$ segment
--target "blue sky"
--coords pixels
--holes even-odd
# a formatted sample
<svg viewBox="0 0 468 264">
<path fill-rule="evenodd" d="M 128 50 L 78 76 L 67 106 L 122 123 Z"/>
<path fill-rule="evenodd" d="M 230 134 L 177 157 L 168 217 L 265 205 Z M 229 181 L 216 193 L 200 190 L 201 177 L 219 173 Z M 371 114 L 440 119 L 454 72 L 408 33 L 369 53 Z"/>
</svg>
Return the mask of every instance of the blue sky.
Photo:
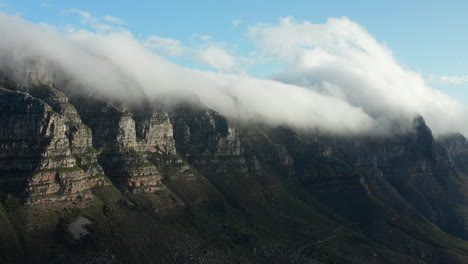
<svg viewBox="0 0 468 264">
<path fill-rule="evenodd" d="M 430 86 L 442 90 L 468 104 L 468 93 L 466 89 L 468 82 L 462 77 L 468 74 L 468 35 L 466 31 L 468 23 L 468 1 L 384 1 L 298 1 L 185 1 L 137 1 L 122 0 L 108 1 L 95 1 L 83 0 L 79 1 L 37 0 L 0 0 L 0 8 L 11 14 L 17 14 L 26 20 L 37 23 L 43 22 L 61 27 L 80 24 L 80 17 L 65 11 L 73 9 L 86 11 L 101 19 L 105 16 L 111 16 L 126 22 L 125 27 L 141 40 L 152 35 L 178 40 L 185 46 L 199 46 L 206 42 L 217 43 L 232 54 L 248 57 L 253 48 L 253 43 L 245 36 L 249 26 L 260 23 L 269 24 L 277 24 L 280 17 L 292 16 L 298 21 L 306 20 L 315 23 L 325 23 L 328 17 L 346 17 L 364 27 L 381 43 L 389 48 L 400 63 L 412 70 L 421 73 L 428 82 L 432 76 L 446 76 L 445 81 L 429 82 Z M 250 67 L 247 71 L 250 75 L 264 77 L 282 66 L 273 62 L 263 65 Z M 172 60 L 182 65 L 204 69 L 210 68 L 182 57 L 167 56 Z"/>
</svg>

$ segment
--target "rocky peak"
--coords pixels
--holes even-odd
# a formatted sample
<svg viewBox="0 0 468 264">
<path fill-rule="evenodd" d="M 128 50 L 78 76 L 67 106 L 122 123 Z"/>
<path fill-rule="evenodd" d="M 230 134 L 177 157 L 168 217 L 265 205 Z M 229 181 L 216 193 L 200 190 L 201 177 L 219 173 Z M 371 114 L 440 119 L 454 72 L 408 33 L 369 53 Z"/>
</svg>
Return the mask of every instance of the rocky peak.
<svg viewBox="0 0 468 264">
<path fill-rule="evenodd" d="M 414 136 L 415 142 L 413 142 L 418 149 L 424 153 L 429 156 L 432 151 L 434 140 L 431 129 L 426 125 L 424 118 L 421 116 L 417 116 L 414 120 L 413 124 L 414 126 L 415 131 Z"/>
<path fill-rule="evenodd" d="M 95 154 L 92 150 L 90 134 L 87 128 L 74 122 L 74 129 L 66 115 L 55 112 L 51 106 L 41 100 L 19 91 L 13 91 L 1 88 L 0 93 L 0 108 L 2 114 L 0 118 L 0 169 L 2 177 L 1 191 L 14 193 L 21 196 L 26 201 L 32 203 L 39 203 L 48 201 L 91 198 L 90 188 L 100 185 L 105 185 L 106 181 L 101 168 L 97 163 Z"/>
</svg>

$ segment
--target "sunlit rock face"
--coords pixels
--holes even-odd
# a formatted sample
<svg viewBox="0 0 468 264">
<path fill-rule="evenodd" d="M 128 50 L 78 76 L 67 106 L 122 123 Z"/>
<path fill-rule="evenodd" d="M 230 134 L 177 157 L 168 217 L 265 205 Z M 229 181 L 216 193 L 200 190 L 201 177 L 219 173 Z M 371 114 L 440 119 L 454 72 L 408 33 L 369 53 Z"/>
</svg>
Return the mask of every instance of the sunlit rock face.
<svg viewBox="0 0 468 264">
<path fill-rule="evenodd" d="M 167 114 L 163 109 L 156 108 L 150 109 L 146 112 L 140 113 L 132 110 L 130 106 L 122 104 L 111 104 L 106 102 L 85 97 L 78 97 L 73 102 L 85 123 L 89 126 L 93 134 L 93 144 L 99 152 L 98 159 L 110 179 L 117 185 L 131 192 L 153 192 L 161 188 L 161 176 L 156 163 L 149 161 L 148 155 L 175 155 L 175 151 L 172 126 L 168 119 Z"/>
<path fill-rule="evenodd" d="M 89 190 L 94 187 L 107 184 L 102 169 L 97 163 L 96 154 L 93 150 L 91 131 L 81 122 L 74 109 L 60 92 L 48 94 L 47 98 L 53 103 L 58 103 L 56 109 L 44 101 L 20 91 L 7 90 L 2 88 L 0 92 L 1 110 L 2 114 L 0 126 L 2 146 L 1 151 L 2 191 L 18 193 L 28 202 L 37 202 L 62 200 L 85 199 L 91 197 Z"/>
</svg>

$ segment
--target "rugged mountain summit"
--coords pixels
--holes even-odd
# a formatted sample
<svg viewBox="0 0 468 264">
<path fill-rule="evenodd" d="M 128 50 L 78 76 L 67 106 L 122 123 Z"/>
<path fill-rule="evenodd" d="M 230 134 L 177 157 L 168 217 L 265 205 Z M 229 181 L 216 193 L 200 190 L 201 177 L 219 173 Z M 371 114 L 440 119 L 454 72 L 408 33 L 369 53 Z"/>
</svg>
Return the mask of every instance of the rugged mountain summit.
<svg viewBox="0 0 468 264">
<path fill-rule="evenodd" d="M 70 88 L 66 78 L 39 62 L 40 67 L 28 66 L 21 83 L 8 73 L 1 74 L 0 103 L 0 186 L 2 206 L 0 213 L 0 261 L 7 263 L 60 263 L 66 260 L 75 263 L 152 263 L 156 260 L 165 263 L 367 263 L 468 263 L 467 223 L 468 201 L 465 183 L 468 179 L 468 144 L 462 135 L 454 135 L 435 139 L 422 117 L 415 117 L 413 129 L 408 133 L 385 136 L 334 136 L 315 131 L 300 131 L 285 127 L 273 127 L 258 123 L 248 123 L 232 120 L 197 103 L 183 103 L 168 105 L 159 99 L 134 103 L 104 99 L 92 94 L 78 93 Z"/>
</svg>

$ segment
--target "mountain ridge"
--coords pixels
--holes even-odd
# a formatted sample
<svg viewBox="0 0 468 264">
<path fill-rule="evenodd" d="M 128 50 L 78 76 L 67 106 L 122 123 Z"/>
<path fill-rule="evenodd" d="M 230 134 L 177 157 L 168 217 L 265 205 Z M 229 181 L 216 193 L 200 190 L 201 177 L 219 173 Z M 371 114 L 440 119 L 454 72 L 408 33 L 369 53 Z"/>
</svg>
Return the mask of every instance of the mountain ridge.
<svg viewBox="0 0 468 264">
<path fill-rule="evenodd" d="M 60 82 L 29 72 L 27 81 L 22 84 L 3 76 L 0 91 L 0 142 L 1 201 L 0 220 L 5 223 L 0 242 L 0 254 L 5 263 L 59 263 L 70 258 L 72 263 L 152 263 L 155 259 L 167 263 L 309 263 L 465 263 L 468 259 L 467 224 L 468 201 L 466 193 L 468 143 L 461 134 L 435 139 L 421 116 L 415 118 L 413 132 L 387 136 L 341 136 L 267 125 L 231 120 L 199 104 L 183 103 L 168 105 L 156 100 L 136 104 L 104 100 L 92 94 L 82 94 L 60 86 Z M 92 222 L 84 227 L 89 233 L 76 240 L 70 228 L 80 216 Z M 44 243 L 36 247 L 38 240 Z"/>
</svg>

